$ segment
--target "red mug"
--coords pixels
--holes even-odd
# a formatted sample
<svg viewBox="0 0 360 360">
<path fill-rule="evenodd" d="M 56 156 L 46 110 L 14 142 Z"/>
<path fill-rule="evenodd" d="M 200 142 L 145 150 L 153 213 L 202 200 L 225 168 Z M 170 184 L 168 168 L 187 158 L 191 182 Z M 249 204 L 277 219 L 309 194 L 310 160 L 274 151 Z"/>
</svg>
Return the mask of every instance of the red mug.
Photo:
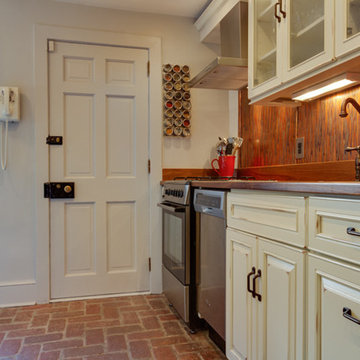
<svg viewBox="0 0 360 360">
<path fill-rule="evenodd" d="M 219 176 L 224 177 L 232 177 L 234 172 L 235 156 L 229 156 L 231 155 L 227 156 L 221 156 L 217 159 L 213 159 L 211 163 L 211 165 L 213 169 Z M 218 168 L 219 169 L 215 168 L 214 163 L 217 162 L 218 164 Z"/>
</svg>

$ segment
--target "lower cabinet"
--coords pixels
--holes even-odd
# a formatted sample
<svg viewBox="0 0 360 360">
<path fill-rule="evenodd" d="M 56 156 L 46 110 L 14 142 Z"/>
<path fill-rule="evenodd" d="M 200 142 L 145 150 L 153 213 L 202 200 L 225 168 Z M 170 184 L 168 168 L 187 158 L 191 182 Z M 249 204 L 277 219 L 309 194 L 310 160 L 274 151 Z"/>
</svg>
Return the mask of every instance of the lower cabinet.
<svg viewBox="0 0 360 360">
<path fill-rule="evenodd" d="M 305 293 L 304 289 L 305 273 L 305 250 L 273 242 L 263 238 L 236 230 L 227 228 L 227 265 L 226 328 L 226 352 L 228 359 L 247 360 L 263 359 L 272 360 L 280 360 L 303 359 L 304 353 L 304 339 Z"/>
<path fill-rule="evenodd" d="M 331 260 L 321 256 L 310 254 L 308 264 L 308 359 L 317 360 L 360 360 L 360 271 L 359 267 Z"/>
</svg>

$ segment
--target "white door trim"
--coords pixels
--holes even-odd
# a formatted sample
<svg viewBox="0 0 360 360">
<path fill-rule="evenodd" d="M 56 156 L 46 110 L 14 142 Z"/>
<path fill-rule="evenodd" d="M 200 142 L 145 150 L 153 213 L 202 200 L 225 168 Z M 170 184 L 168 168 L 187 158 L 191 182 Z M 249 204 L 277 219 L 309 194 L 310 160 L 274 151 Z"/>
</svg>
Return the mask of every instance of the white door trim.
<svg viewBox="0 0 360 360">
<path fill-rule="evenodd" d="M 49 227 L 49 200 L 43 198 L 43 184 L 49 180 L 49 149 L 44 140 L 49 135 L 48 104 L 48 67 L 47 44 L 48 40 L 68 41 L 106 45 L 125 46 L 148 49 L 150 62 L 149 91 L 149 154 L 151 161 L 151 173 L 149 177 L 150 229 L 150 255 L 152 259 L 152 267 L 150 275 L 150 291 L 155 294 L 162 291 L 161 276 L 161 213 L 157 205 L 160 198 L 160 183 L 162 176 L 162 153 L 161 106 L 161 38 L 125 34 L 110 32 L 60 27 L 36 24 L 34 31 L 34 49 L 35 111 L 35 144 L 36 178 L 36 231 L 37 237 L 36 244 L 37 248 L 36 255 L 36 280 L 37 286 L 36 303 L 48 303 L 50 299 L 50 260 L 49 246 L 50 242 Z"/>
</svg>

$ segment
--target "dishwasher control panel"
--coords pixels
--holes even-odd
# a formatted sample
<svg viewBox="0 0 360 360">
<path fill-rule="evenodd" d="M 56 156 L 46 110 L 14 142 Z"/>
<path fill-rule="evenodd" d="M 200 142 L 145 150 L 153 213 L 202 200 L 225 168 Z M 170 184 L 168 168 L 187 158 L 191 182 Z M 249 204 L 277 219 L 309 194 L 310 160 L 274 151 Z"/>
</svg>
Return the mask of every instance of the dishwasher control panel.
<svg viewBox="0 0 360 360">
<path fill-rule="evenodd" d="M 226 204 L 226 192 L 224 191 L 204 190 L 200 189 L 196 189 L 194 193 L 194 208 L 196 212 L 203 213 L 214 216 L 218 217 L 225 218 Z"/>
</svg>

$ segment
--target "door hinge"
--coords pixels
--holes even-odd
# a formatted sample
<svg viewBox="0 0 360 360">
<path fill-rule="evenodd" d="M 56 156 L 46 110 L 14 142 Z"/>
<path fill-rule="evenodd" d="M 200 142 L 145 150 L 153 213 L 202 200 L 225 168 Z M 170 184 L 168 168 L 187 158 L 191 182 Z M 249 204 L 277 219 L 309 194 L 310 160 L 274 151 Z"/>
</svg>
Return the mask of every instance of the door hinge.
<svg viewBox="0 0 360 360">
<path fill-rule="evenodd" d="M 147 75 L 149 78 L 150 74 L 150 61 L 148 61 L 147 64 Z"/>
<path fill-rule="evenodd" d="M 151 259 L 149 256 L 148 260 L 149 272 L 151 272 Z"/>
<path fill-rule="evenodd" d="M 148 159 L 148 172 L 150 175 L 151 171 L 151 161 L 152 160 Z"/>
<path fill-rule="evenodd" d="M 47 49 L 49 53 L 54 52 L 55 50 L 55 41 L 51 40 L 48 40 Z"/>
</svg>

